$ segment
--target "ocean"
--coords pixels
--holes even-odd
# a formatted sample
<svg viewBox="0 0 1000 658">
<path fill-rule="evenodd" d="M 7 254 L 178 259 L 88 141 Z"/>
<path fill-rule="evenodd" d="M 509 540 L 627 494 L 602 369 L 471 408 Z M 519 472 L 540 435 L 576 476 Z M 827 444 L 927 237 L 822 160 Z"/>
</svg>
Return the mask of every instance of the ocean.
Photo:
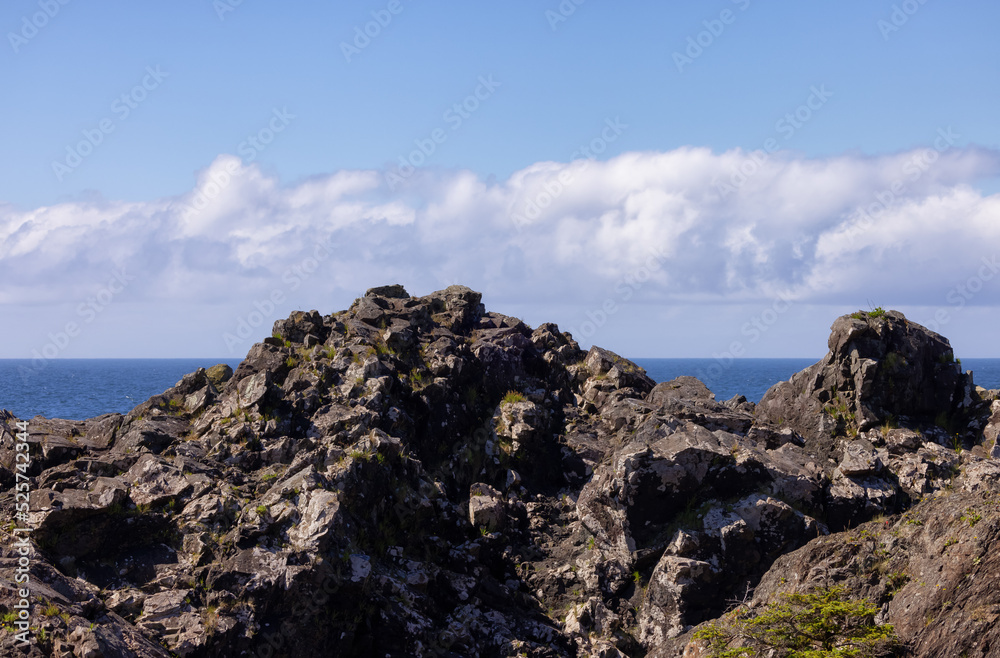
<svg viewBox="0 0 1000 658">
<path fill-rule="evenodd" d="M 229 359 L 58 359 L 47 361 L 41 369 L 33 370 L 31 360 L 0 360 L 0 405 L 24 420 L 37 416 L 80 420 L 111 412 L 126 413 L 138 404 L 176 384 L 185 374 L 220 363 L 226 363 L 235 369 L 241 361 Z M 658 359 L 640 358 L 634 360 L 657 382 L 668 381 L 678 376 L 694 376 L 704 381 L 720 401 L 741 395 L 756 403 L 773 384 L 785 380 L 819 359 L 737 359 L 726 362 L 714 359 Z M 965 359 L 962 363 L 964 369 L 973 370 L 975 383 L 986 388 L 1000 388 L 1000 359 Z"/>
<path fill-rule="evenodd" d="M 779 359 L 761 359 L 751 358 L 724 360 L 705 358 L 675 359 L 631 359 L 637 364 L 644 368 L 652 379 L 658 382 L 668 381 L 679 376 L 694 376 L 706 384 L 720 402 L 741 394 L 753 402 L 759 402 L 768 389 L 776 383 L 787 380 L 794 374 L 819 361 L 819 357 L 815 359 L 789 358 Z M 961 361 L 963 370 L 972 370 L 975 384 L 988 389 L 1000 389 L 1000 359 L 969 358 Z"/>
<path fill-rule="evenodd" d="M 241 359 L 55 359 L 46 361 L 36 368 L 28 359 L 0 360 L 0 408 L 6 408 L 19 418 L 26 419 L 39 415 L 49 418 L 80 420 L 111 412 L 126 413 L 137 405 L 175 385 L 183 376 L 202 367 L 206 368 L 225 362 L 235 369 Z"/>
</svg>

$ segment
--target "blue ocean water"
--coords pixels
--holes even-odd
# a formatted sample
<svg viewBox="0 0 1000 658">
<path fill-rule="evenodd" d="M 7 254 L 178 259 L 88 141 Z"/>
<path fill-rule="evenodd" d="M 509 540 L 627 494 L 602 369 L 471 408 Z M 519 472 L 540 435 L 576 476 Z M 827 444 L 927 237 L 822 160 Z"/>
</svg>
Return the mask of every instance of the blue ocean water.
<svg viewBox="0 0 1000 658">
<path fill-rule="evenodd" d="M 759 402 L 768 389 L 776 383 L 787 380 L 794 374 L 819 361 L 818 357 L 814 359 L 791 358 L 783 359 L 761 359 L 749 358 L 724 360 L 705 358 L 673 359 L 632 359 L 636 364 L 644 368 L 652 379 L 658 382 L 668 381 L 679 376 L 694 376 L 706 384 L 720 402 L 741 394 L 753 402 Z M 961 365 L 963 370 L 972 370 L 975 384 L 988 389 L 1000 389 L 1000 359 L 974 359 L 963 359 Z"/>
<path fill-rule="evenodd" d="M 29 419 L 39 414 L 46 417 L 80 420 L 112 412 L 126 413 L 138 404 L 176 384 L 185 374 L 220 363 L 227 363 L 235 369 L 240 360 L 190 359 L 59 359 L 49 361 L 39 370 L 33 370 L 31 360 L 0 360 L 0 408 L 6 408 L 20 418 Z M 819 359 L 738 359 L 724 362 L 713 359 L 634 359 L 655 381 L 662 382 L 684 375 L 694 376 L 706 383 L 720 401 L 741 394 L 756 403 L 774 383 L 785 380 Z M 1000 359 L 966 359 L 962 364 L 964 369 L 973 370 L 976 383 L 987 388 L 1000 388 Z"/>
<path fill-rule="evenodd" d="M 235 369 L 241 360 L 223 359 L 55 359 L 46 361 L 39 367 L 34 367 L 31 360 L 21 359 L 11 360 L 0 360 L 0 408 L 6 408 L 19 418 L 26 419 L 39 415 L 49 418 L 80 420 L 111 412 L 126 413 L 137 405 L 175 385 L 183 376 L 202 367 L 208 368 L 219 363 L 226 363 Z"/>
<path fill-rule="evenodd" d="M 644 368 L 649 376 L 657 382 L 668 381 L 679 376 L 693 376 L 704 382 L 720 402 L 741 394 L 753 402 L 758 402 L 767 390 L 776 383 L 789 379 L 793 374 L 810 366 L 820 359 L 789 358 L 785 359 L 766 359 L 752 358 L 721 360 L 710 358 L 688 358 L 684 359 L 632 359 L 636 364 Z"/>
</svg>

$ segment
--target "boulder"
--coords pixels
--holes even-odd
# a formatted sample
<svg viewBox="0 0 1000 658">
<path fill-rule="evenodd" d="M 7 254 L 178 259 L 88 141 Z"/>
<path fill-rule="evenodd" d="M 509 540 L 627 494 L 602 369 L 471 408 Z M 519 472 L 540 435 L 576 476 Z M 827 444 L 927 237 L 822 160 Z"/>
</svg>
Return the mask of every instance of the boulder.
<svg viewBox="0 0 1000 658">
<path fill-rule="evenodd" d="M 473 526 L 486 529 L 491 532 L 503 529 L 506 522 L 506 514 L 503 496 L 499 491 L 484 483 L 474 483 L 470 489 L 469 510 L 469 521 Z"/>
<path fill-rule="evenodd" d="M 864 431 L 893 420 L 907 419 L 928 424 L 944 422 L 958 426 L 967 415 L 973 402 L 973 382 L 956 362 L 948 340 L 894 311 L 880 313 L 858 313 L 838 318 L 832 326 L 828 353 L 821 361 L 770 389 L 756 407 L 756 417 L 768 423 L 791 427 L 805 438 L 817 454 L 829 454 L 831 437 Z"/>
</svg>

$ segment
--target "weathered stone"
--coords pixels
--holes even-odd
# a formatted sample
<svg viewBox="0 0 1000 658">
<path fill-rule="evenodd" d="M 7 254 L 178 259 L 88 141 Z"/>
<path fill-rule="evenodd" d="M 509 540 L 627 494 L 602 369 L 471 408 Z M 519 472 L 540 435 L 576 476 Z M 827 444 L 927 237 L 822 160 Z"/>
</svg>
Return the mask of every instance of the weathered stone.
<svg viewBox="0 0 1000 658">
<path fill-rule="evenodd" d="M 366 291 L 365 296 L 368 297 L 376 296 L 394 299 L 409 299 L 410 296 L 402 285 L 398 284 L 389 285 L 371 288 Z"/>
<path fill-rule="evenodd" d="M 856 440 L 845 445 L 842 459 L 839 465 L 840 472 L 845 476 L 865 475 L 877 473 L 883 469 L 883 464 L 876 449 L 868 441 Z"/>
<path fill-rule="evenodd" d="M 470 489 L 469 512 L 469 521 L 473 526 L 485 528 L 490 531 L 502 530 L 506 521 L 506 514 L 504 506 L 504 500 L 502 494 L 491 486 L 481 483 L 474 483 Z"/>
<path fill-rule="evenodd" d="M 137 505 L 156 506 L 185 496 L 193 491 L 193 486 L 182 471 L 162 458 L 155 455 L 146 454 L 141 457 L 123 477 L 131 486 L 129 494 L 133 502 Z"/>
<path fill-rule="evenodd" d="M 207 640 L 207 634 L 200 615 L 196 613 L 190 604 L 190 590 L 169 590 L 148 596 L 143 605 L 143 612 L 137 622 L 138 626 L 154 633 L 161 638 L 171 651 L 180 656 L 190 655 L 204 646 Z"/>
<path fill-rule="evenodd" d="M 218 364 L 211 367 L 206 370 L 206 377 L 209 381 L 217 390 L 221 390 L 222 386 L 233 376 L 233 370 L 228 364 Z"/>
<path fill-rule="evenodd" d="M 988 611 L 996 531 L 991 501 L 1000 489 L 1000 463 L 991 458 L 996 420 L 981 400 L 994 400 L 948 362 L 947 343 L 899 316 L 843 318 L 834 325 L 829 358 L 779 387 L 762 410 L 739 396 L 722 403 L 698 380 L 686 376 L 656 385 L 634 364 L 597 346 L 587 352 L 553 324 L 530 327 L 517 318 L 484 310 L 480 293 L 458 286 L 420 298 L 393 286 L 371 289 L 349 309 L 332 315 L 297 312 L 275 324 L 277 335 L 253 346 L 234 374 L 224 366 L 196 371 L 128 413 L 83 421 L 33 420 L 29 525 L 33 525 L 32 594 L 59 613 L 36 616 L 53 639 L 50 654 L 115 656 L 238 655 L 267 649 L 277 655 L 392 655 L 679 656 L 689 645 L 694 625 L 717 617 L 737 601 L 759 605 L 766 593 L 816 582 L 838 582 L 878 602 L 920 655 L 982 655 L 995 621 Z M 15 487 L 13 441 L 5 424 L 0 449 L 0 483 Z M 0 579 L 13 582 L 20 556 L 9 549 L 0 555 Z M 9 630 L 0 627 L 0 653 L 15 649 Z M 0 509 L 14 519 L 14 495 Z M 926 614 L 947 616 L 946 623 L 927 622 Z M 879 524 L 856 526 L 881 513 Z M 955 629 L 971 640 L 949 639 Z M 0 545 L 16 548 L 10 533 Z"/>
<path fill-rule="evenodd" d="M 829 342 L 830 352 L 818 363 L 769 389 L 756 408 L 757 417 L 772 423 L 787 424 L 815 444 L 829 440 L 830 435 L 853 428 L 864 431 L 892 417 L 908 417 L 930 421 L 942 415 L 957 419 L 968 413 L 971 402 L 972 381 L 953 361 L 951 346 L 945 338 L 905 318 L 897 312 L 889 311 L 880 316 L 864 313 L 839 318 L 833 325 Z"/>
</svg>

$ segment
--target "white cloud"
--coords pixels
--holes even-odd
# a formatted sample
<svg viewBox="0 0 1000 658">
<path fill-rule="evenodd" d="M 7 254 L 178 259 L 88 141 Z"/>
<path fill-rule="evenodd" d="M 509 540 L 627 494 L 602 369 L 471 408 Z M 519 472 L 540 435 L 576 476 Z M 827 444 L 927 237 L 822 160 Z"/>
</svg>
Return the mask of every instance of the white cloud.
<svg viewBox="0 0 1000 658">
<path fill-rule="evenodd" d="M 926 148 L 876 158 L 853 154 L 810 160 L 780 151 L 750 168 L 751 154 L 737 149 L 717 154 L 703 148 L 683 148 L 668 152 L 627 153 L 608 161 L 538 162 L 497 183 L 485 182 L 469 171 L 418 170 L 392 195 L 378 171 L 343 171 L 286 185 L 232 156 L 222 155 L 199 175 L 195 189 L 181 197 L 137 203 L 94 200 L 71 202 L 22 212 L 0 204 L 0 302 L 8 304 L 73 303 L 122 265 L 135 275 L 134 299 L 197 303 L 246 298 L 249 303 L 271 288 L 321 240 L 337 245 L 325 271 L 308 282 L 318 300 L 330 299 L 333 292 L 358 294 L 367 286 L 400 280 L 417 293 L 459 281 L 496 295 L 540 302 L 558 295 L 585 306 L 610 295 L 616 284 L 658 251 L 665 259 L 641 292 L 641 301 L 740 302 L 769 299 L 787 289 L 805 303 L 861 303 L 870 298 L 931 304 L 981 258 L 1000 248 L 1000 196 L 979 194 L 971 185 L 1000 171 L 1000 153 L 974 148 L 946 150 L 929 163 Z M 873 203 L 896 183 L 898 190 L 870 225 L 859 224 L 855 211 Z M 539 212 L 520 226 L 512 218 L 534 203 Z M 976 303 L 1000 303 L 996 285 L 976 298 Z M 740 167 L 755 170 L 744 182 L 737 173 Z"/>
</svg>

